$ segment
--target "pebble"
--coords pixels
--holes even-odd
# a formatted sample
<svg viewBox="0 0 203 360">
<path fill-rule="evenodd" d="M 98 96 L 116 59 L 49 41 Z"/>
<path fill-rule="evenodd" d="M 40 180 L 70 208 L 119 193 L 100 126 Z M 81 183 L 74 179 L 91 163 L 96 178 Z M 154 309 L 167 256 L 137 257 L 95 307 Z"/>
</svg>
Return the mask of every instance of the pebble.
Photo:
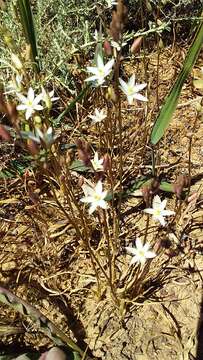
<svg viewBox="0 0 203 360">
<path fill-rule="evenodd" d="M 2 271 L 10 271 L 16 269 L 17 265 L 18 264 L 14 261 L 11 261 L 3 263 L 1 267 L 2 267 Z"/>
</svg>

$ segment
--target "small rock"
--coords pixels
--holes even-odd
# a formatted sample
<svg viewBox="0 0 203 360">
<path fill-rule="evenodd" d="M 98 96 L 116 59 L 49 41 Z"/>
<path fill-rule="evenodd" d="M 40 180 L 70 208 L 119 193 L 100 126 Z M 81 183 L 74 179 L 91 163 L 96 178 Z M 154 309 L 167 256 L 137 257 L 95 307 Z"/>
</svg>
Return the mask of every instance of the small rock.
<svg viewBox="0 0 203 360">
<path fill-rule="evenodd" d="M 14 261 L 8 261 L 10 262 L 6 262 L 2 264 L 2 271 L 9 271 L 13 270 L 17 267 L 17 263 Z"/>
<path fill-rule="evenodd" d="M 50 349 L 46 355 L 46 358 L 44 359 L 49 360 L 66 360 L 66 356 L 64 352 L 59 348 L 55 347 L 54 346 L 51 350 Z"/>
</svg>

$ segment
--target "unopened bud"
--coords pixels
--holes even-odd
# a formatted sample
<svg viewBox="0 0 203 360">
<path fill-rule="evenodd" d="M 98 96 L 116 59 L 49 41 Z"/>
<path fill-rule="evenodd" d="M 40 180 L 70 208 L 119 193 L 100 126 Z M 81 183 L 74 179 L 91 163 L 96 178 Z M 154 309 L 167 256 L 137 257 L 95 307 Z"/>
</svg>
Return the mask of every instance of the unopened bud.
<svg viewBox="0 0 203 360">
<path fill-rule="evenodd" d="M 144 201 L 145 201 L 147 207 L 148 205 L 149 207 L 151 195 L 150 194 L 150 190 L 149 186 L 143 186 L 141 189 Z"/>
<path fill-rule="evenodd" d="M 65 182 L 66 178 L 64 174 L 60 176 L 60 180 L 63 184 Z"/>
<path fill-rule="evenodd" d="M 189 182 L 190 182 L 188 177 L 185 175 L 181 175 L 179 176 L 178 176 L 177 180 L 173 185 L 173 190 L 176 195 L 180 200 L 181 196 L 183 189 L 189 186 Z"/>
<path fill-rule="evenodd" d="M 111 158 L 109 154 L 105 154 L 103 157 L 103 170 L 106 171 L 110 170 L 112 166 Z"/>
<path fill-rule="evenodd" d="M 139 37 L 135 39 L 134 39 L 133 43 L 131 47 L 131 53 L 134 54 L 138 52 L 139 52 L 141 45 L 143 37 Z"/>
<path fill-rule="evenodd" d="M 6 128 L 5 126 L 1 125 L 0 126 L 0 136 L 3 140 L 8 141 L 12 140 L 11 139 L 10 133 L 9 132 Z"/>
<path fill-rule="evenodd" d="M 42 90 L 43 100 L 45 103 L 48 110 L 50 111 L 52 107 L 52 102 L 49 94 L 42 86 Z"/>
<path fill-rule="evenodd" d="M 164 44 L 162 38 L 160 38 L 159 41 L 159 48 L 162 49 L 164 48 Z"/>
<path fill-rule="evenodd" d="M 78 181 L 78 186 L 81 187 L 84 185 L 84 177 L 83 176 L 79 176 Z"/>
<path fill-rule="evenodd" d="M 87 152 L 82 149 L 78 149 L 78 156 L 81 161 L 87 166 L 91 163 L 90 162 L 91 158 Z"/>
<path fill-rule="evenodd" d="M 197 112 L 202 112 L 203 108 L 201 104 L 200 103 L 196 103 L 196 108 Z"/>
<path fill-rule="evenodd" d="M 34 118 L 33 117 L 35 127 L 41 127 L 42 123 L 41 117 L 37 115 L 35 115 Z"/>
<path fill-rule="evenodd" d="M 14 65 L 17 70 L 22 70 L 23 66 L 21 61 L 17 55 L 13 53 L 11 55 L 11 59 Z"/>
<path fill-rule="evenodd" d="M 11 103 L 6 103 L 7 113 L 8 116 L 13 124 L 15 124 L 18 116 L 18 113 L 16 109 L 16 105 Z"/>
<path fill-rule="evenodd" d="M 38 154 L 39 153 L 39 149 L 38 145 L 34 140 L 30 139 L 28 139 L 27 142 L 27 147 L 29 151 L 33 156 Z"/>
<path fill-rule="evenodd" d="M 105 40 L 103 46 L 105 54 L 108 56 L 112 55 L 112 49 L 111 45 L 108 40 Z"/>
<path fill-rule="evenodd" d="M 115 103 L 116 103 L 118 99 L 117 100 L 117 96 L 113 87 L 111 86 L 109 86 L 107 90 L 106 95 L 105 95 L 107 100 L 111 100 L 112 101 Z"/>
</svg>

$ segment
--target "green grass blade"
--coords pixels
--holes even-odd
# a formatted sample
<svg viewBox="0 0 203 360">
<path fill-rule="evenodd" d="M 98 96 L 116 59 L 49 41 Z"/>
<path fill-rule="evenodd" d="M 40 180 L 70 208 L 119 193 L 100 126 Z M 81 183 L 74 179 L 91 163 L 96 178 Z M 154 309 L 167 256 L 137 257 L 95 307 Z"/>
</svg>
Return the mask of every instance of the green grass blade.
<svg viewBox="0 0 203 360">
<path fill-rule="evenodd" d="M 71 101 L 71 103 L 67 105 L 63 112 L 54 120 L 54 126 L 56 126 L 56 127 L 60 125 L 60 123 L 65 115 L 69 113 L 69 112 L 75 108 L 77 102 L 80 102 L 82 100 L 86 93 L 89 88 L 89 85 L 85 86 L 87 87 L 84 87 L 74 100 Z"/>
<path fill-rule="evenodd" d="M 202 21 L 197 31 L 196 35 L 184 61 L 183 67 L 175 83 L 165 101 L 164 105 L 163 105 L 156 121 L 152 130 L 151 137 L 151 143 L 156 144 L 162 137 L 172 118 L 174 112 L 176 108 L 181 91 L 182 87 L 194 64 L 196 60 L 202 46 L 203 42 L 203 23 Z"/>
<path fill-rule="evenodd" d="M 34 63 L 35 70 L 38 71 L 40 70 L 40 67 L 38 55 L 37 41 L 35 29 L 34 20 L 31 7 L 29 0 L 17 0 L 17 6 L 19 10 L 20 18 L 22 24 L 25 37 L 28 44 L 30 45 L 31 49 L 31 53 L 32 59 Z"/>
</svg>

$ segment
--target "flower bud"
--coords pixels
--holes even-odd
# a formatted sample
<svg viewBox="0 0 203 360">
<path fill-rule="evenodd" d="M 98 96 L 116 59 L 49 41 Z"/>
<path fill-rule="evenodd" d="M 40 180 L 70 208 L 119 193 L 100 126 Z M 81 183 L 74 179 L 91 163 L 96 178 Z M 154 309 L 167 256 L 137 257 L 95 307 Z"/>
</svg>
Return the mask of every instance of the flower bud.
<svg viewBox="0 0 203 360">
<path fill-rule="evenodd" d="M 33 117 L 35 127 L 41 127 L 42 123 L 41 117 L 37 115 L 35 115 L 34 118 Z"/>
<path fill-rule="evenodd" d="M 45 103 L 48 110 L 50 111 L 52 107 L 52 103 L 51 98 L 48 92 L 42 87 L 42 90 L 43 100 Z"/>
<path fill-rule="evenodd" d="M 105 54 L 108 56 L 112 55 L 112 49 L 111 45 L 108 40 L 105 40 L 103 46 Z"/>
<path fill-rule="evenodd" d="M 106 171 L 110 170 L 112 166 L 112 163 L 111 158 L 109 154 L 105 154 L 103 157 L 103 170 Z"/>
<path fill-rule="evenodd" d="M 17 70 L 22 70 L 23 66 L 21 61 L 17 55 L 13 53 L 11 55 L 11 59 L 14 65 Z"/>
<path fill-rule="evenodd" d="M 201 104 L 200 103 L 196 103 L 196 108 L 197 112 L 202 112 L 203 108 Z"/>
<path fill-rule="evenodd" d="M 131 53 L 134 54 L 140 51 L 140 49 L 143 37 L 139 37 L 135 39 L 134 39 L 133 43 L 130 50 L 131 50 Z"/>
<path fill-rule="evenodd" d="M 8 141 L 12 140 L 11 139 L 10 133 L 9 132 L 6 128 L 6 127 L 0 124 L 0 136 L 3 140 Z"/>
<path fill-rule="evenodd" d="M 117 100 L 117 96 L 113 87 L 111 86 L 109 86 L 105 95 L 107 100 L 110 100 L 114 102 L 115 103 L 116 103 L 118 99 Z"/>
<path fill-rule="evenodd" d="M 81 187 L 84 185 L 84 178 L 81 174 L 81 176 L 79 176 L 78 181 L 78 186 Z"/>
<path fill-rule="evenodd" d="M 28 139 L 27 142 L 27 147 L 29 151 L 33 156 L 38 154 L 39 152 L 39 147 L 37 143 L 33 140 L 32 139 Z"/>
</svg>

